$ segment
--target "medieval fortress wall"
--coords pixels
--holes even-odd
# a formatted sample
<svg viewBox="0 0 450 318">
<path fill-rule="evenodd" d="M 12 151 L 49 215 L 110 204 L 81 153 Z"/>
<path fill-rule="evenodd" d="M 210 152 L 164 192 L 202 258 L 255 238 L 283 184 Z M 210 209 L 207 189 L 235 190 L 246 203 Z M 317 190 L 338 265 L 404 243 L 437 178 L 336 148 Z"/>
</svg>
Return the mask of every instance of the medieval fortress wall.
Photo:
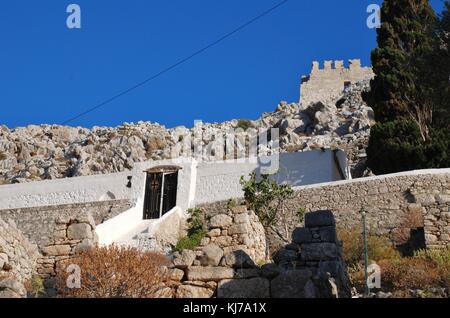
<svg viewBox="0 0 450 318">
<path fill-rule="evenodd" d="M 300 103 L 305 107 L 313 102 L 322 101 L 341 95 L 346 86 L 360 81 L 373 79 L 374 75 L 373 71 L 371 67 L 362 67 L 360 59 L 350 59 L 348 68 L 344 66 L 344 62 L 342 60 L 336 61 L 325 61 L 322 69 L 318 61 L 313 62 L 311 74 L 307 76 L 302 77 L 301 82 Z"/>
</svg>

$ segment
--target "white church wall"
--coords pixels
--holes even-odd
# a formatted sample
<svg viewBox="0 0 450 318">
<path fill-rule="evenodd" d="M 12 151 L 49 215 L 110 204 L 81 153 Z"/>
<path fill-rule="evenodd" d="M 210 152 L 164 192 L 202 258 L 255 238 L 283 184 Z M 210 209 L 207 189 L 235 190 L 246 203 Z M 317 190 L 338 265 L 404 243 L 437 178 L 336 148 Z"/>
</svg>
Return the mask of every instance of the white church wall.
<svg viewBox="0 0 450 318">
<path fill-rule="evenodd" d="M 131 195 L 131 189 L 126 186 L 128 182 L 127 177 L 131 175 L 130 171 L 121 173 L 98 175 L 50 180 L 18 184 L 4 185 L 0 186 L 0 209 L 36 207 L 103 201 L 118 199 L 129 199 Z"/>
<path fill-rule="evenodd" d="M 256 159 L 234 160 L 222 162 L 207 162 L 199 163 L 197 169 L 197 180 L 195 200 L 195 204 L 200 204 L 209 203 L 226 200 L 232 198 L 239 198 L 243 196 L 242 188 L 239 182 L 241 176 L 246 176 L 253 172 L 259 174 L 261 167 L 260 162 L 267 163 L 267 157 Z M 273 176 L 279 183 L 286 182 L 292 186 L 296 187 L 319 183 L 341 180 L 340 174 L 337 174 L 336 164 L 332 150 L 316 151 L 293 153 L 283 153 L 279 154 L 279 162 L 273 165 L 278 166 L 277 173 Z M 346 167 L 342 167 L 346 172 Z"/>
</svg>

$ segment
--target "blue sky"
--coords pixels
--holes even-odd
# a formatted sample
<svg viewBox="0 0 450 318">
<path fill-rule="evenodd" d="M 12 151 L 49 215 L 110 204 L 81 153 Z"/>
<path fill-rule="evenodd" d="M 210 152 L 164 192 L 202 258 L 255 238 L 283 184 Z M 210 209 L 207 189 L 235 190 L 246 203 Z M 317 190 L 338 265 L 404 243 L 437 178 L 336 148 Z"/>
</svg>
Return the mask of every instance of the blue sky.
<svg viewBox="0 0 450 318">
<path fill-rule="evenodd" d="M 279 0 L 90 0 L 55 0 L 25 1 L 3 1 L 0 7 L 0 123 L 12 127 L 43 123 L 58 124 L 126 89 L 213 41 L 276 4 Z M 116 126 L 124 122 L 153 121 L 172 127 L 179 125 L 191 126 L 196 118 L 213 123 L 235 118 L 256 119 L 262 112 L 272 111 L 280 100 L 298 102 L 300 75 L 309 73 L 312 60 L 361 58 L 364 65 L 370 65 L 370 51 L 376 45 L 375 30 L 366 27 L 368 3 L 382 3 L 375 0 L 326 0 L 320 1 L 290 0 L 287 4 L 195 58 L 146 85 L 75 121 L 69 125 L 89 127 L 96 125 Z M 71 30 L 66 27 L 66 8 L 71 2 L 80 5 L 82 12 L 82 29 Z M 441 0 L 430 1 L 439 10 L 442 6 Z"/>
</svg>

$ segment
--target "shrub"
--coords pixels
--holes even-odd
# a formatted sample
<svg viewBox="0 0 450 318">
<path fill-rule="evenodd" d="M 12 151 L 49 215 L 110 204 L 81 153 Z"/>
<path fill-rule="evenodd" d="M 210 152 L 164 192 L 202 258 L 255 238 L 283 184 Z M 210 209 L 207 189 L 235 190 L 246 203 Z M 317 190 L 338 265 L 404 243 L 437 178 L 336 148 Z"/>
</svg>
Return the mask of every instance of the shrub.
<svg viewBox="0 0 450 318">
<path fill-rule="evenodd" d="M 270 179 L 270 175 L 261 175 L 260 181 L 257 181 L 256 173 L 251 173 L 247 181 L 243 176 L 240 181 L 243 188 L 245 199 L 249 208 L 255 211 L 261 222 L 264 226 L 269 226 L 274 224 L 285 200 L 292 196 L 293 190 L 288 184 L 279 184 L 275 181 Z"/>
<path fill-rule="evenodd" d="M 57 271 L 57 275 L 56 279 L 59 296 L 65 297 L 86 298 L 157 298 L 164 284 L 168 279 L 167 271 L 163 268 L 170 263 L 167 258 L 159 254 L 148 252 L 141 252 L 133 248 L 122 248 L 113 245 L 109 247 L 100 247 L 81 252 L 71 259 L 61 263 Z M 81 288 L 67 288 L 67 281 L 73 272 L 66 273 L 66 269 L 69 264 L 74 264 L 79 266 L 81 270 Z"/>
<path fill-rule="evenodd" d="M 37 275 L 33 275 L 31 279 L 27 281 L 26 281 L 24 285 L 28 293 L 32 295 L 33 297 L 37 298 L 45 293 L 44 281 L 41 277 Z"/>
<path fill-rule="evenodd" d="M 403 258 L 391 260 L 383 260 L 378 262 L 378 264 L 381 268 L 383 288 L 398 290 L 419 289 L 425 289 L 438 286 L 442 283 L 441 277 L 437 268 L 436 264 L 427 260 L 419 258 L 408 258 Z"/>
<path fill-rule="evenodd" d="M 338 229 L 338 237 L 343 243 L 343 252 L 344 258 L 349 267 L 362 263 L 364 260 L 364 247 L 362 235 L 360 230 L 354 229 L 347 230 L 343 229 Z M 368 255 L 370 260 L 377 262 L 386 259 L 396 259 L 400 258 L 400 253 L 395 248 L 390 239 L 386 236 L 380 236 L 368 234 L 367 237 Z"/>
<path fill-rule="evenodd" d="M 199 209 L 191 209 L 187 212 L 189 212 L 191 216 L 189 222 L 189 226 L 187 236 L 180 239 L 175 246 L 175 250 L 180 251 L 184 249 L 188 249 L 192 250 L 199 246 L 201 241 L 206 235 L 206 228 L 205 224 L 204 213 Z"/>
<path fill-rule="evenodd" d="M 244 130 L 245 131 L 249 129 L 254 127 L 253 123 L 249 120 L 245 120 L 241 119 L 242 120 L 238 120 L 238 122 L 236 128 L 240 128 Z"/>
</svg>

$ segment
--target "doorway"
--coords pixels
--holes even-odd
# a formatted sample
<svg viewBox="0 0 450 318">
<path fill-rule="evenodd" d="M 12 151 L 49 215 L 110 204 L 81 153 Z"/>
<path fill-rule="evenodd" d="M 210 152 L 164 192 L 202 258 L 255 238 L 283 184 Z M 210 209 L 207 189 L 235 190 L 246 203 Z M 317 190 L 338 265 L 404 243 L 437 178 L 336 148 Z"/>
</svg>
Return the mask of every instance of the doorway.
<svg viewBox="0 0 450 318">
<path fill-rule="evenodd" d="M 146 171 L 145 197 L 144 202 L 144 219 L 156 219 L 160 218 L 176 206 L 176 202 L 178 182 L 178 171 L 182 168 L 175 166 L 161 166 L 153 168 Z"/>
</svg>

